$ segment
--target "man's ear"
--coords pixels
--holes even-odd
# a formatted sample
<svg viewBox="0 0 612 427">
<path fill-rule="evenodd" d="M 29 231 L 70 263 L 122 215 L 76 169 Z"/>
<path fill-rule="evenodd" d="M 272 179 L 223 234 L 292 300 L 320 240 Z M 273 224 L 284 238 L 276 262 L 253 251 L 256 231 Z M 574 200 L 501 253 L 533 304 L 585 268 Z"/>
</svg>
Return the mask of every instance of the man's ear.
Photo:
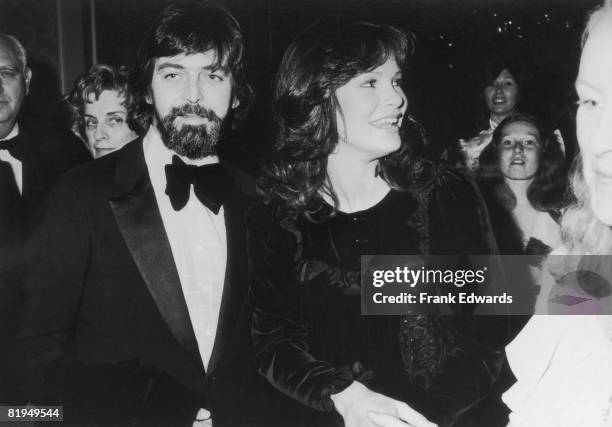
<svg viewBox="0 0 612 427">
<path fill-rule="evenodd" d="M 153 105 L 153 99 L 150 87 L 147 89 L 147 93 L 145 96 L 145 102 L 150 105 Z"/>
<path fill-rule="evenodd" d="M 29 90 L 32 74 L 32 72 L 30 68 L 28 68 L 30 67 L 26 68 L 24 73 L 25 87 L 25 92 L 26 96 L 29 92 Z"/>
</svg>

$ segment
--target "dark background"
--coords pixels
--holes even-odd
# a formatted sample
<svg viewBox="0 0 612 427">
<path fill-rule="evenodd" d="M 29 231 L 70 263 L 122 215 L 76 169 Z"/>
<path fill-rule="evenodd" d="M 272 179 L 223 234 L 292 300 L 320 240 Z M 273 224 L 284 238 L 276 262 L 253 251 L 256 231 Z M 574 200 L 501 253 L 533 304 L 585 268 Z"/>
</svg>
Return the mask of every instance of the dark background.
<svg viewBox="0 0 612 427">
<path fill-rule="evenodd" d="M 576 75 L 580 48 L 580 34 L 588 11 L 597 4 L 598 0 L 224 0 L 224 4 L 233 12 L 241 24 L 246 38 L 251 76 L 257 95 L 257 103 L 243 134 L 238 137 L 240 144 L 234 144 L 234 157 L 246 168 L 253 169 L 257 158 L 264 150 L 271 138 L 268 110 L 270 87 L 281 54 L 290 41 L 302 28 L 321 18 L 343 21 L 362 20 L 395 25 L 415 34 L 417 47 L 413 65 L 409 71 L 407 87 L 411 113 L 423 123 L 428 132 L 430 154 L 435 155 L 458 137 L 471 137 L 475 121 L 483 106 L 481 91 L 483 84 L 478 77 L 485 61 L 495 55 L 519 57 L 529 71 L 530 84 L 527 90 L 531 109 L 573 138 L 573 81 Z M 91 66 L 94 60 L 112 64 L 131 63 L 141 36 L 168 0 L 0 0 L 0 30 L 14 34 L 24 42 L 35 70 L 32 95 L 37 105 L 52 106 L 68 88 L 70 66 L 62 65 L 79 56 L 83 64 L 71 66 L 74 74 Z M 72 22 L 75 29 L 60 37 L 57 31 L 58 19 L 64 29 Z M 61 118 L 58 108 L 50 108 L 55 121 Z M 58 45 L 63 45 L 63 56 L 58 54 Z"/>
</svg>

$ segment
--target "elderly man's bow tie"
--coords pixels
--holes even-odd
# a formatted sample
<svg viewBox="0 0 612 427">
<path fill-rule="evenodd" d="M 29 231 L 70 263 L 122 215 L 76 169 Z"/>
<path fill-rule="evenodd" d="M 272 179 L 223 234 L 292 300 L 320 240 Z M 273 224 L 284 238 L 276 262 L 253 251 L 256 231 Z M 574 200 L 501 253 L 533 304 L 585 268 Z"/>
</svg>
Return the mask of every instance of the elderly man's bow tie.
<svg viewBox="0 0 612 427">
<path fill-rule="evenodd" d="M 4 140 L 0 140 L 0 150 L 7 150 L 11 156 L 18 160 L 23 160 L 21 153 L 17 144 L 19 140 L 18 136 L 8 139 Z"/>
<path fill-rule="evenodd" d="M 227 195 L 231 186 L 231 179 L 223 166 L 217 163 L 199 166 L 185 164 L 178 156 L 173 155 L 172 164 L 165 165 L 165 171 L 167 180 L 166 193 L 169 197 L 173 209 L 177 211 L 182 209 L 188 203 L 190 192 L 190 184 L 194 185 L 194 192 L 200 202 L 217 215 Z"/>
</svg>

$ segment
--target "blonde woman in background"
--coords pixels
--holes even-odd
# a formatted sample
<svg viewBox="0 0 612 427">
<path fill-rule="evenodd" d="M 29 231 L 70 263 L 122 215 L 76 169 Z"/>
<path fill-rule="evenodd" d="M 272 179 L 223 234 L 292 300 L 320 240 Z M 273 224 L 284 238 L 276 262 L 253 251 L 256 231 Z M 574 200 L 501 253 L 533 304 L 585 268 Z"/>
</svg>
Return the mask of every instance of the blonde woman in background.
<svg viewBox="0 0 612 427">
<path fill-rule="evenodd" d="M 559 284 L 540 293 L 539 310 L 549 310 L 553 305 L 546 301 L 556 289 L 560 294 L 571 293 L 585 301 L 570 308 L 558 309 L 555 313 L 581 313 L 594 315 L 534 316 L 520 334 L 506 349 L 509 362 L 518 382 L 504 394 L 504 400 L 511 410 L 510 425 L 514 427 L 545 426 L 599 427 L 612 426 L 612 316 L 604 315 L 612 312 L 610 262 L 602 256 L 612 253 L 612 50 L 612 0 L 608 0 L 590 16 L 583 38 L 583 50 L 576 85 L 579 101 L 577 117 L 577 134 L 582 156 L 573 174 L 573 187 L 577 202 L 565 213 L 562 223 L 564 246 L 554 251 L 547 267 Z M 595 271 L 603 280 L 586 280 Z"/>
</svg>

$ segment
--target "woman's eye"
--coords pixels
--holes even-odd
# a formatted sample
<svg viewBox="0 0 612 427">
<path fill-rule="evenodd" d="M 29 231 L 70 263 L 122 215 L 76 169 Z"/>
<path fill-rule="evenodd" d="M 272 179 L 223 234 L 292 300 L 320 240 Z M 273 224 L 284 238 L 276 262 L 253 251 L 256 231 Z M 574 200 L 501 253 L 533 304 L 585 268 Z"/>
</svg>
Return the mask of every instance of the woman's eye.
<svg viewBox="0 0 612 427">
<path fill-rule="evenodd" d="M 597 107 L 598 103 L 596 100 L 586 98 L 584 99 L 581 98 L 577 103 L 579 108 L 593 109 L 593 108 Z"/>
<path fill-rule="evenodd" d="M 178 76 L 178 74 L 176 73 L 167 73 L 165 74 L 164 75 L 164 79 L 169 80 L 173 80 L 177 78 Z"/>
<path fill-rule="evenodd" d="M 223 76 L 222 76 L 218 74 L 211 73 L 210 75 L 209 73 L 209 79 L 218 81 L 222 81 L 224 80 Z"/>
<path fill-rule="evenodd" d="M 502 140 L 501 145 L 506 146 L 506 147 L 509 146 L 513 146 L 513 142 L 510 140 Z"/>
<path fill-rule="evenodd" d="M 95 129 L 97 126 L 97 122 L 92 120 L 86 120 L 85 125 L 86 129 L 91 130 L 95 130 Z"/>
<path fill-rule="evenodd" d="M 124 122 L 123 118 L 119 117 L 113 117 L 109 119 L 109 124 L 112 126 L 114 126 L 122 124 Z"/>
<path fill-rule="evenodd" d="M 537 145 L 536 141 L 532 140 L 524 140 L 523 142 L 523 146 L 525 146 L 532 147 Z"/>
<path fill-rule="evenodd" d="M 370 79 L 372 80 L 368 80 L 363 83 L 362 86 L 372 88 L 374 88 L 376 84 L 376 80 L 374 79 Z"/>
<path fill-rule="evenodd" d="M 402 79 L 396 79 L 393 81 L 393 85 L 397 87 L 400 87 L 402 83 Z"/>
</svg>

